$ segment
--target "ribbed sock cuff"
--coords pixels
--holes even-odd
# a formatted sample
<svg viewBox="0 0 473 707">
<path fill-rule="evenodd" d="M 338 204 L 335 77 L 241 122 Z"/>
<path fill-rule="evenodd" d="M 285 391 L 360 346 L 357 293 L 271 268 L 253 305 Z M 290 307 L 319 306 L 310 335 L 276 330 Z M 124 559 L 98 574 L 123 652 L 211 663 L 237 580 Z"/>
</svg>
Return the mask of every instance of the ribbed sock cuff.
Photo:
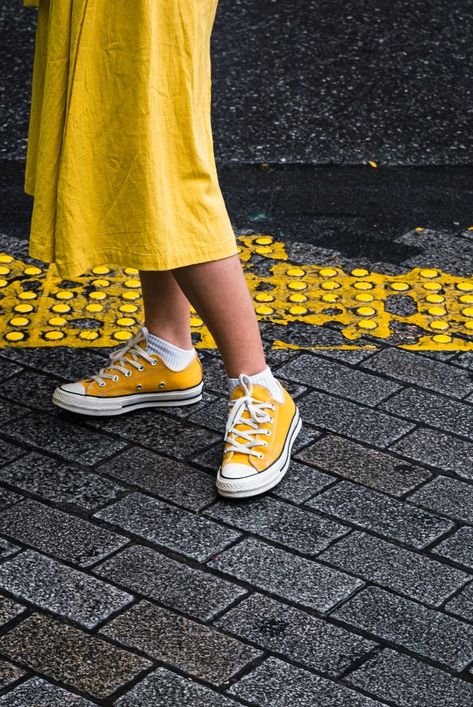
<svg viewBox="0 0 473 707">
<path fill-rule="evenodd" d="M 162 359 L 167 367 L 175 371 L 182 370 L 188 366 L 196 355 L 194 347 L 190 349 L 182 349 L 152 334 L 148 334 L 147 347 L 148 353 L 159 355 Z"/>
<path fill-rule="evenodd" d="M 261 372 L 248 377 L 253 384 L 258 384 L 266 387 L 274 398 L 280 402 L 283 402 L 284 398 L 281 386 L 278 381 L 274 376 L 268 365 L 262 372 Z M 240 382 L 238 378 L 228 378 L 229 394 Z"/>
</svg>

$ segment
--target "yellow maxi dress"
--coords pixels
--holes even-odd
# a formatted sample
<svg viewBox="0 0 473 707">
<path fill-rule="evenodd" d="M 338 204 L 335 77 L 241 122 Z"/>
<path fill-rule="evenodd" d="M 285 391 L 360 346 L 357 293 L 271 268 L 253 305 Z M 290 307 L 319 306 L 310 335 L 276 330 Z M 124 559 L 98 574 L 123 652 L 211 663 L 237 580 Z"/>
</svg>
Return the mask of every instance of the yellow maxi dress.
<svg viewBox="0 0 473 707">
<path fill-rule="evenodd" d="M 38 0 L 24 0 L 24 5 L 38 6 L 27 153 L 24 187 L 34 198 L 28 254 L 42 261 L 55 263 L 61 277 L 74 277 L 99 264 L 112 264 L 148 270 L 164 270 L 235 255 L 239 249 L 219 185 L 214 156 L 211 123 L 211 79 L 210 38 L 219 0 Z"/>
</svg>

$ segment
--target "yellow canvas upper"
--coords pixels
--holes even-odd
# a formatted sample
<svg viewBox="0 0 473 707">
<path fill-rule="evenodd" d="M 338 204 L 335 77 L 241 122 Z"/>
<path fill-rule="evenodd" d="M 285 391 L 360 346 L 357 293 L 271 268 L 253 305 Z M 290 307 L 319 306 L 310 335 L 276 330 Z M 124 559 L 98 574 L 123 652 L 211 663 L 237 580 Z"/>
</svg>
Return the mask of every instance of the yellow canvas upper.
<svg viewBox="0 0 473 707">
<path fill-rule="evenodd" d="M 154 354 L 149 354 L 155 362 L 155 366 L 140 356 L 137 357 L 137 363 L 143 366 L 143 370 L 138 370 L 132 363 L 125 363 L 123 367 L 132 373 L 128 377 L 123 373 L 113 368 L 109 369 L 105 368 L 102 370 L 116 375 L 119 379 L 115 382 L 109 378 L 102 378 L 105 384 L 102 388 L 97 381 L 90 378 L 86 378 L 79 381 L 84 386 L 86 395 L 91 395 L 100 397 L 121 396 L 140 393 L 159 392 L 167 392 L 175 390 L 182 390 L 193 387 L 201 383 L 203 375 L 201 362 L 197 354 L 188 366 L 180 371 L 174 371 L 168 368 L 159 356 Z M 136 345 L 141 348 L 145 348 L 144 342 Z M 125 354 L 125 358 L 132 358 L 129 354 Z"/>
<path fill-rule="evenodd" d="M 273 418 L 273 422 L 264 422 L 260 424 L 260 430 L 272 429 L 272 435 L 264 434 L 254 437 L 260 441 L 268 443 L 268 447 L 261 445 L 256 445 L 251 448 L 255 451 L 264 453 L 262 460 L 256 456 L 234 451 L 226 451 L 231 442 L 225 442 L 222 468 L 228 463 L 238 463 L 250 465 L 257 471 L 262 471 L 272 464 L 281 454 L 291 422 L 296 412 L 296 406 L 294 401 L 287 391 L 283 388 L 284 400 L 280 403 L 272 397 L 269 391 L 263 386 L 254 383 L 252 387 L 252 396 L 255 400 L 267 402 L 275 406 L 275 410 L 267 409 L 269 416 Z M 247 409 L 242 414 L 242 418 L 236 429 L 240 431 L 252 429 L 251 425 L 245 424 L 244 420 L 250 417 Z M 231 393 L 230 402 L 243 396 L 245 392 L 241 386 L 237 386 Z M 245 442 L 245 438 L 239 438 L 235 432 L 232 436 L 238 442 Z"/>
</svg>

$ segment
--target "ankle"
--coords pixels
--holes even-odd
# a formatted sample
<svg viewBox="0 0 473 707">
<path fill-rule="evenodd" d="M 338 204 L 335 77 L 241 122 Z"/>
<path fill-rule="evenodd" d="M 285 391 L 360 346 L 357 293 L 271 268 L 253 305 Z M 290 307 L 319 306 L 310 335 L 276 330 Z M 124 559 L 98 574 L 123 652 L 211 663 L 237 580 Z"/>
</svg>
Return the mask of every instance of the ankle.
<svg viewBox="0 0 473 707">
<path fill-rule="evenodd" d="M 269 390 L 273 398 L 275 398 L 279 402 L 283 402 L 284 398 L 282 388 L 278 380 L 274 376 L 268 365 L 261 371 L 248 376 L 252 384 L 261 385 Z M 229 377 L 228 382 L 229 394 L 240 383 L 239 378 L 233 378 Z"/>
<path fill-rule="evenodd" d="M 165 341 L 178 348 L 185 350 L 190 350 L 193 346 L 191 335 L 189 330 L 187 331 L 177 330 L 172 328 L 168 328 L 151 324 L 149 325 L 145 323 L 145 326 L 149 334 L 155 337 Z"/>
</svg>

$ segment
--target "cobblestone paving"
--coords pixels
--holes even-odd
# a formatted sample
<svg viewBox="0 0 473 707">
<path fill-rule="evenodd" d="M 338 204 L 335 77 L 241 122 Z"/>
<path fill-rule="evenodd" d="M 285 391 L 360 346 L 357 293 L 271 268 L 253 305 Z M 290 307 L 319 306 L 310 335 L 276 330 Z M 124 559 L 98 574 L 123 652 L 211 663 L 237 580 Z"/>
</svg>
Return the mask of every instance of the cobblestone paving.
<svg viewBox="0 0 473 707">
<path fill-rule="evenodd" d="M 223 368 L 216 350 L 199 350 L 206 374 L 206 396 L 196 408 L 138 411 L 120 419 L 91 420 L 53 409 L 49 397 L 55 383 L 102 364 L 106 349 L 3 349 L 0 353 L 0 465 L 0 703 L 2 707 L 115 705 L 119 707 L 200 706 L 420 707 L 469 707 L 473 702 L 473 474 L 471 354 L 459 352 L 412 352 L 389 346 L 375 351 L 336 351 L 270 350 L 275 327 L 263 324 L 269 363 L 296 397 L 305 421 L 286 480 L 266 496 L 235 503 L 217 498 L 213 481 L 221 450 L 226 390 Z M 307 336 L 295 326 L 291 336 Z"/>
</svg>

